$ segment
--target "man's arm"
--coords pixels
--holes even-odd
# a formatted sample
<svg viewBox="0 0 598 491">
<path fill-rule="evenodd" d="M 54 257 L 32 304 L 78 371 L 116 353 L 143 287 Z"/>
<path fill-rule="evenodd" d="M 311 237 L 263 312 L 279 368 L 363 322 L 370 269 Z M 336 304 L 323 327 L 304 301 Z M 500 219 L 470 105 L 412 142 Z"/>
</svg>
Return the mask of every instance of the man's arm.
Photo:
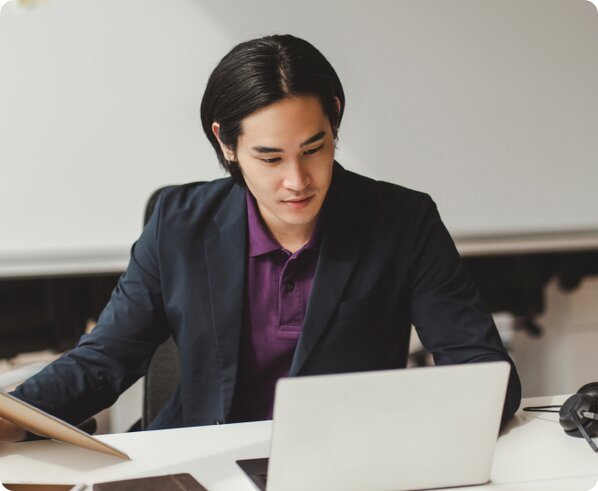
<svg viewBox="0 0 598 491">
<path fill-rule="evenodd" d="M 12 395 L 70 423 L 76 425 L 114 403 L 118 396 L 145 373 L 148 360 L 155 349 L 169 334 L 164 317 L 162 302 L 158 255 L 159 215 L 161 200 L 157 201 L 154 214 L 139 239 L 132 248 L 130 261 L 126 271 L 120 279 L 93 332 L 83 336 L 76 347 L 16 388 Z"/>
<path fill-rule="evenodd" d="M 520 404 L 521 390 L 519 378 L 514 364 L 503 346 L 496 327 L 462 261 L 447 230 L 442 222 L 435 205 L 429 197 L 424 203 L 417 219 L 417 233 L 412 247 L 413 283 L 413 291 L 411 304 L 412 320 L 426 349 L 431 352 L 437 365 L 442 365 L 502 360 L 508 361 L 511 366 L 511 371 L 503 413 L 503 420 L 510 418 L 515 412 Z"/>
</svg>

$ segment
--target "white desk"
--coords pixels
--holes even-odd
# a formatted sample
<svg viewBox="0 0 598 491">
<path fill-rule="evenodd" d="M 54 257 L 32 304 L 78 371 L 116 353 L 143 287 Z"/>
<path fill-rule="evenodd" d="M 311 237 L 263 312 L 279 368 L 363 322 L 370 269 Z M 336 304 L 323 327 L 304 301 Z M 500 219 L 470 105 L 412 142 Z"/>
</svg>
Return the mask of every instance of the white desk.
<svg viewBox="0 0 598 491">
<path fill-rule="evenodd" d="M 255 491 L 254 487 L 236 465 L 234 460 L 268 456 L 271 422 L 250 423 L 124 434 L 104 435 L 99 438 L 123 450 L 133 458 L 129 462 L 51 441 L 30 442 L 0 446 L 0 478 L 3 482 L 92 483 L 125 478 L 181 472 L 190 472 L 211 491 Z M 583 439 L 572 438 L 564 434 L 558 422 L 556 414 L 524 413 L 519 412 L 500 437 L 497 443 L 491 483 L 486 485 L 451 489 L 518 491 L 587 491 L 598 481 L 598 454 L 594 454 Z M 537 398 L 525 400 L 524 405 L 560 403 L 564 396 L 549 398 Z"/>
</svg>

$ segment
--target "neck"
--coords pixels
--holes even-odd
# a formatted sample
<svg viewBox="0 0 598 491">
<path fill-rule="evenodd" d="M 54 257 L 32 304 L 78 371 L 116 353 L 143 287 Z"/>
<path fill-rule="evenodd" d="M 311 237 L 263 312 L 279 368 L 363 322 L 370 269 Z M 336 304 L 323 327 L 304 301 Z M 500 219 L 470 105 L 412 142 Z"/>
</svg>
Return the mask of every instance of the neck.
<svg viewBox="0 0 598 491">
<path fill-rule="evenodd" d="M 269 213 L 268 210 L 263 208 L 260 203 L 256 201 L 257 208 L 264 224 L 274 239 L 284 248 L 293 253 L 300 249 L 309 241 L 311 237 L 317 222 L 318 216 L 314 217 L 309 223 L 293 225 L 285 222 L 281 220 L 277 217 Z"/>
<path fill-rule="evenodd" d="M 270 231 L 275 240 L 284 248 L 293 253 L 303 247 L 310 239 L 314 229 L 315 223 L 313 223 L 306 227 L 302 227 L 298 230 L 290 230 L 278 229 L 267 224 Z"/>
</svg>

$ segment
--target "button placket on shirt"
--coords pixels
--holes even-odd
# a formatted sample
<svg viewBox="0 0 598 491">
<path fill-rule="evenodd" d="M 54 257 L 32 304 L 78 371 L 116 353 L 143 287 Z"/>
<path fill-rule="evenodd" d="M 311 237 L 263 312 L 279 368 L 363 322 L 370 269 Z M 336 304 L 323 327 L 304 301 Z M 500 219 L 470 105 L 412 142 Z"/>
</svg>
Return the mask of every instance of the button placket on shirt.
<svg viewBox="0 0 598 491">
<path fill-rule="evenodd" d="M 283 268 L 281 279 L 283 291 L 287 293 L 293 291 L 295 286 L 294 279 L 295 265 L 297 257 L 293 255 L 290 255 Z"/>
<path fill-rule="evenodd" d="M 303 302 L 301 289 L 296 287 L 294 275 L 295 277 L 296 262 L 299 256 L 291 255 L 282 251 L 284 255 L 285 262 L 281 271 L 279 286 L 279 296 L 280 300 L 279 305 L 279 326 L 282 331 L 297 330 L 301 330 L 301 323 L 298 318 L 303 308 Z"/>
</svg>

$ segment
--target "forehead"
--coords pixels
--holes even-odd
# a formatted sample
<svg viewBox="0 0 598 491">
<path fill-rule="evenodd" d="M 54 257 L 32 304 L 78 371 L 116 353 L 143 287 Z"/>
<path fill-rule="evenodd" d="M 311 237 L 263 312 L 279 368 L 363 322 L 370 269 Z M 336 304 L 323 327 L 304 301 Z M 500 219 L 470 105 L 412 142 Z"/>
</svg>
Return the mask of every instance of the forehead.
<svg viewBox="0 0 598 491">
<path fill-rule="evenodd" d="M 241 133 L 239 139 L 239 144 L 275 144 L 279 146 L 285 143 L 292 144 L 296 142 L 301 142 L 318 132 L 330 130 L 330 125 L 319 100 L 316 96 L 304 95 L 283 99 L 256 111 L 243 119 L 241 126 Z"/>
</svg>

